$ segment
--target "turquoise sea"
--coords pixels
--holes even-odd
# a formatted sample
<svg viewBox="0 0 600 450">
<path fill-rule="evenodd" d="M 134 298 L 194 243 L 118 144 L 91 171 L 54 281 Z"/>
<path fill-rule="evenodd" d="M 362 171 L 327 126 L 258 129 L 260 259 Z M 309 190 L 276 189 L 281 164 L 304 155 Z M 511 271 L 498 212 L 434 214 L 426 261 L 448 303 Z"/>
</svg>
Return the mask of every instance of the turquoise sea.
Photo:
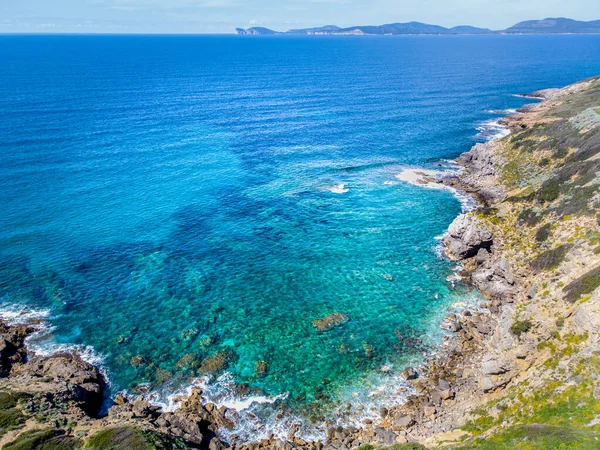
<svg viewBox="0 0 600 450">
<path fill-rule="evenodd" d="M 399 181 L 397 175 L 408 167 L 447 168 L 448 160 L 500 131 L 493 121 L 527 101 L 514 95 L 564 85 L 600 73 L 600 36 L 243 37 L 231 36 L 0 36 L 0 302 L 5 316 L 27 310 L 44 316 L 49 329 L 34 345 L 41 352 L 69 346 L 101 360 L 111 382 L 111 391 L 150 392 L 162 403 L 200 377 L 215 374 L 205 382 L 208 396 L 240 410 L 249 407 L 256 416 L 243 416 L 245 430 L 268 430 L 275 414 L 303 419 L 309 430 L 349 403 L 352 411 L 361 403 L 367 416 L 382 402 L 401 401 L 399 373 L 408 364 L 416 364 L 439 347 L 442 335 L 438 322 L 448 311 L 479 303 L 477 294 L 450 281 L 454 264 L 440 257 L 438 238 L 461 210 L 460 200 L 450 191 L 423 188 Z M 346 314 L 351 320 L 329 331 L 317 332 L 311 322 L 334 312 Z"/>
</svg>

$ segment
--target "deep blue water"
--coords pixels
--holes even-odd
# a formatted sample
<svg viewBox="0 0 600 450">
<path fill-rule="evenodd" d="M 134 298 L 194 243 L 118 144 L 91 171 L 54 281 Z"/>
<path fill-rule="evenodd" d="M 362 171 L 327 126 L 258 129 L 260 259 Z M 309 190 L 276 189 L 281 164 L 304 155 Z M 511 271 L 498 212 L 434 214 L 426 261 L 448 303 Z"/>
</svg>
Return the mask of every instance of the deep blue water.
<svg viewBox="0 0 600 450">
<path fill-rule="evenodd" d="M 436 255 L 437 239 L 461 209 L 453 193 L 400 183 L 395 177 L 405 166 L 432 166 L 471 148 L 480 125 L 496 116 L 485 111 L 520 107 L 525 100 L 512 94 L 567 84 L 600 73 L 600 36 L 296 37 L 0 36 L 0 304 L 48 310 L 55 343 L 91 346 L 103 357 L 115 391 L 148 383 L 151 389 L 167 392 L 203 373 L 197 366 L 210 355 L 221 354 L 233 379 L 272 394 L 288 393 L 286 402 L 301 415 L 316 415 L 314 402 L 333 407 L 338 399 L 362 401 L 382 384 L 395 393 L 393 381 L 404 364 L 439 344 L 436 322 L 451 306 L 475 295 L 446 282 L 453 265 Z M 316 333 L 311 321 L 335 311 L 347 314 L 351 321 L 327 333 Z M 341 183 L 348 192 L 330 192 Z"/>
</svg>

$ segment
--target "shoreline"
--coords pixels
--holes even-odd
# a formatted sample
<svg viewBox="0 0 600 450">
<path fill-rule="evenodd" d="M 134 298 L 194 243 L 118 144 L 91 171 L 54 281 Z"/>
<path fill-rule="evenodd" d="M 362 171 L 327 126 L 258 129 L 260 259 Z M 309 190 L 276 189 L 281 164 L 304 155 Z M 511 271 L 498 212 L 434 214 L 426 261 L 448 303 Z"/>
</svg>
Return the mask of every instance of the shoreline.
<svg viewBox="0 0 600 450">
<path fill-rule="evenodd" d="M 446 255 L 463 267 L 457 274 L 483 296 L 484 304 L 447 315 L 441 325 L 451 333 L 434 353 L 426 357 L 417 369 L 407 367 L 401 375 L 413 387 L 404 404 L 380 409 L 379 420 L 365 419 L 361 429 L 351 426 L 329 428 L 325 441 L 308 442 L 297 436 L 299 426 L 292 423 L 282 424 L 288 431 L 285 441 L 272 436 L 259 442 L 222 442 L 219 438 L 219 428 L 231 428 L 232 424 L 225 407 L 208 402 L 203 398 L 201 388 L 191 386 L 187 395 L 173 399 L 181 401 L 179 409 L 159 408 L 142 398 L 127 398 L 118 394 L 106 417 L 93 418 L 80 429 L 89 432 L 117 426 L 135 427 L 205 448 L 246 450 L 263 448 L 306 449 L 352 449 L 364 444 L 392 445 L 413 442 L 433 447 L 445 442 L 457 442 L 471 435 L 463 427 L 477 418 L 476 410 L 492 401 L 503 401 L 504 390 L 534 373 L 545 373 L 538 363 L 547 355 L 536 344 L 538 337 L 549 336 L 547 323 L 536 324 L 536 328 L 517 333 L 511 330 L 521 313 L 523 299 L 532 299 L 537 295 L 533 290 L 536 282 L 529 269 L 520 264 L 520 249 L 513 249 L 508 244 L 514 230 L 504 230 L 495 223 L 498 210 L 507 218 L 525 209 L 521 206 L 510 206 L 514 211 L 502 206 L 509 193 L 505 185 L 499 184 L 500 170 L 505 164 L 502 147 L 510 134 L 478 144 L 455 160 L 462 169 L 454 176 L 438 178 L 419 170 L 424 176 L 417 184 L 433 183 L 475 198 L 476 204 L 455 219 L 443 238 Z M 536 124 L 549 122 L 542 113 L 558 105 L 564 96 L 575 95 L 587 86 L 596 82 L 594 78 L 560 89 L 549 89 L 528 94 L 527 98 L 535 98 L 543 100 L 498 120 L 512 133 L 530 129 Z M 20 359 L 12 361 L 21 377 L 27 377 L 30 363 L 24 364 L 25 369 L 18 367 L 24 362 L 25 338 L 19 340 L 29 327 L 16 325 L 3 333 L 13 339 Z M 32 358 L 41 365 L 60 359 L 67 367 L 76 366 L 68 373 L 93 372 L 89 364 L 77 357 L 60 354 Z M 89 402 L 69 391 L 64 394 L 69 402 L 83 409 Z M 99 374 L 93 381 L 91 391 L 104 384 Z M 577 314 L 577 309 L 572 307 L 565 319 Z M 83 383 L 75 377 L 71 384 Z M 62 394 L 62 385 L 54 387 Z M 8 442 L 6 435 L 0 444 Z M 563 279 L 569 281 L 568 274 Z"/>
</svg>

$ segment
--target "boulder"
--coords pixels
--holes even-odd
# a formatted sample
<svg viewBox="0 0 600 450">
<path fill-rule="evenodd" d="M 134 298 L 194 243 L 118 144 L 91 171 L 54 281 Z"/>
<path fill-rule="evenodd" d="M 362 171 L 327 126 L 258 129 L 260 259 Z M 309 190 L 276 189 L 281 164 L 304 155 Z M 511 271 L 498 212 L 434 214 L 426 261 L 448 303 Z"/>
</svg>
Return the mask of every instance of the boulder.
<svg viewBox="0 0 600 450">
<path fill-rule="evenodd" d="M 376 427 L 378 428 L 375 428 L 376 437 L 377 441 L 383 444 L 388 445 L 395 444 L 396 442 L 396 434 L 392 431 L 382 428 Z"/>
<path fill-rule="evenodd" d="M 489 294 L 492 298 L 504 301 L 513 301 L 516 294 L 515 281 L 511 273 L 508 261 L 504 260 L 493 262 L 490 260 L 481 265 L 472 273 L 471 278 L 474 285 L 480 290 Z"/>
<path fill-rule="evenodd" d="M 491 232 L 477 217 L 470 214 L 461 214 L 451 223 L 446 234 L 443 239 L 446 249 L 447 256 L 456 260 L 461 260 L 475 256 L 481 249 L 489 250 L 493 243 L 493 237 Z"/>
<path fill-rule="evenodd" d="M 393 422 L 393 427 L 395 430 L 399 430 L 407 428 L 415 424 L 415 421 L 413 416 L 407 414 L 403 414 L 395 419 Z"/>
<path fill-rule="evenodd" d="M 486 356 L 482 362 L 482 370 L 485 375 L 498 375 L 503 374 L 507 372 L 511 369 L 511 363 L 508 361 L 503 359 L 497 358 L 490 356 Z"/>
<path fill-rule="evenodd" d="M 402 371 L 401 376 L 406 380 L 414 380 L 418 378 L 418 374 L 416 370 L 412 367 L 408 367 Z"/>
</svg>

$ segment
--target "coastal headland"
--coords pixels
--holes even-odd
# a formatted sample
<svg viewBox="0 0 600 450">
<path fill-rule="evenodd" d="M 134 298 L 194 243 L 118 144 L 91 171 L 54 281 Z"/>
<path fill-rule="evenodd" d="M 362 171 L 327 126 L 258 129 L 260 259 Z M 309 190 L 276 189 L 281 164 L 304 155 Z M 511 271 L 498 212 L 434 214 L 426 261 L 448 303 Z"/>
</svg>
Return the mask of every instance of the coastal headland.
<svg viewBox="0 0 600 450">
<path fill-rule="evenodd" d="M 446 317 L 441 325 L 449 332 L 440 351 L 418 367 L 404 369 L 403 376 L 415 390 L 404 405 L 381 409 L 379 420 L 365 420 L 362 427 L 330 427 L 324 441 L 308 442 L 298 435 L 298 428 L 290 425 L 286 436 L 274 436 L 257 442 L 223 441 L 220 430 L 233 427 L 231 411 L 203 399 L 200 387 L 179 399 L 179 407 L 168 412 L 141 397 L 105 399 L 107 381 L 97 367 L 68 352 L 42 357 L 27 350 L 27 337 L 35 332 L 40 323 L 0 324 L 0 446 L 5 449 L 182 449 L 189 448 L 230 449 L 417 449 L 421 448 L 482 449 L 594 449 L 600 445 L 600 393 L 597 387 L 600 368 L 600 76 L 560 89 L 549 89 L 528 95 L 542 100 L 502 119 L 511 134 L 476 146 L 456 160 L 463 170 L 454 177 L 423 175 L 420 183 L 441 183 L 474 196 L 480 202 L 474 210 L 456 218 L 443 239 L 446 255 L 460 265 L 459 275 L 486 296 L 483 304 Z M 315 324 L 324 329 L 346 320 L 341 314 Z"/>
</svg>

